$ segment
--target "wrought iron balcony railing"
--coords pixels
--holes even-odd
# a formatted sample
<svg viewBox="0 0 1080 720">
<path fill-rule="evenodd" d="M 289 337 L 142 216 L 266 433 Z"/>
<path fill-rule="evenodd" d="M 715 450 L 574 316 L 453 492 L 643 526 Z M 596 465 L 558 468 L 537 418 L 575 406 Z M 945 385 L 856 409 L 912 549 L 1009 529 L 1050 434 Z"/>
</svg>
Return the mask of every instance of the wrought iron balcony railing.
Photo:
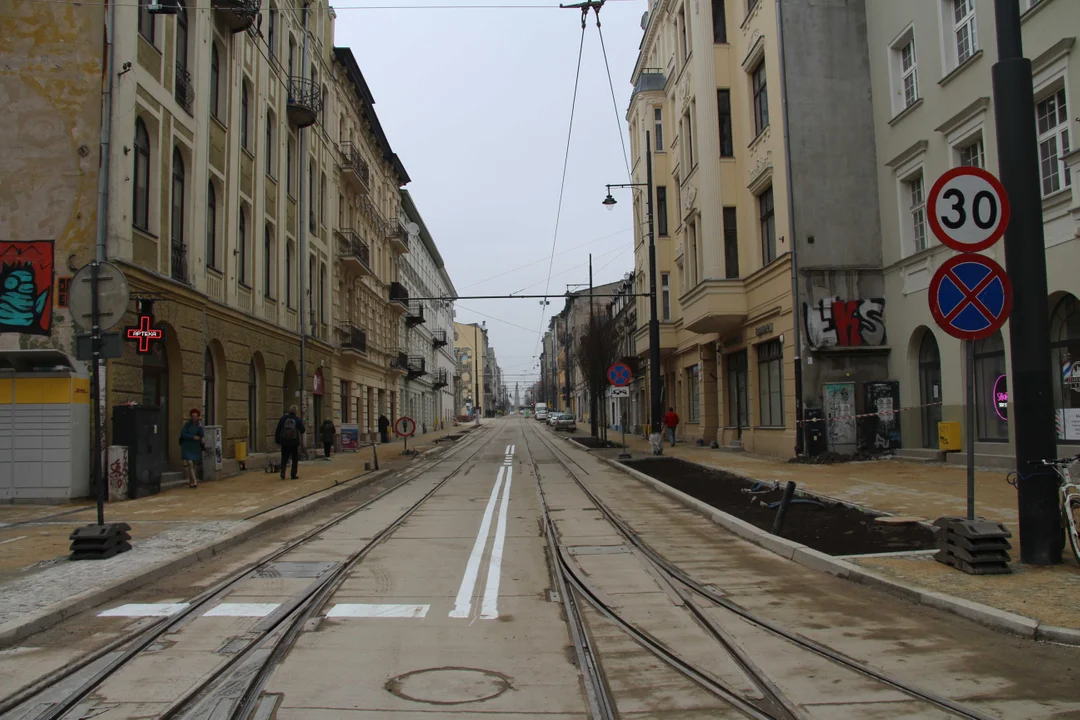
<svg viewBox="0 0 1080 720">
<path fill-rule="evenodd" d="M 432 385 L 434 389 L 440 389 L 449 386 L 448 374 L 446 368 L 441 368 L 434 373 Z"/>
<path fill-rule="evenodd" d="M 190 115 L 193 111 L 194 93 L 194 89 L 191 76 L 184 64 L 177 62 L 175 70 L 175 80 L 174 95 L 176 100 Z"/>
<path fill-rule="evenodd" d="M 340 343 L 340 348 L 344 351 L 352 351 L 360 353 L 367 353 L 368 349 L 366 331 L 359 327 L 350 323 L 343 323 L 338 326 L 338 330 L 341 337 Z"/>
<path fill-rule="evenodd" d="M 434 348 L 444 347 L 448 345 L 447 334 L 445 330 L 435 330 L 432 335 L 432 343 Z"/>
<path fill-rule="evenodd" d="M 316 122 L 322 105 L 321 89 L 312 80 L 300 77 L 293 76 L 289 78 L 289 89 L 287 107 L 288 120 L 299 128 L 308 127 Z"/>
<path fill-rule="evenodd" d="M 425 323 L 424 308 L 422 302 L 413 300 L 408 302 L 408 310 L 405 317 L 406 323 L 406 327 L 412 327 Z"/>
<path fill-rule="evenodd" d="M 366 193 L 369 188 L 370 178 L 370 170 L 368 164 L 363 158 L 356 144 L 350 142 L 346 142 L 341 144 L 341 170 L 354 184 L 359 191 Z"/>
<path fill-rule="evenodd" d="M 363 274 L 373 274 L 370 262 L 370 251 L 366 243 L 362 241 L 357 233 L 350 228 L 339 228 L 335 231 L 338 236 L 338 256 L 347 265 Z"/>
<path fill-rule="evenodd" d="M 419 356 L 407 356 L 407 377 L 410 379 L 414 379 L 426 374 L 426 359 Z"/>
<path fill-rule="evenodd" d="M 409 303 L 409 295 L 407 289 L 400 283 L 395 281 L 390 283 L 389 292 L 389 299 L 391 307 L 400 311 L 408 311 Z"/>
<path fill-rule="evenodd" d="M 225 21 L 232 33 L 244 32 L 253 25 L 261 7 L 260 0 L 212 0 L 211 5 Z"/>
<path fill-rule="evenodd" d="M 189 284 L 187 268 L 187 246 L 182 243 L 173 241 L 171 244 L 171 278 L 185 284 Z"/>
</svg>

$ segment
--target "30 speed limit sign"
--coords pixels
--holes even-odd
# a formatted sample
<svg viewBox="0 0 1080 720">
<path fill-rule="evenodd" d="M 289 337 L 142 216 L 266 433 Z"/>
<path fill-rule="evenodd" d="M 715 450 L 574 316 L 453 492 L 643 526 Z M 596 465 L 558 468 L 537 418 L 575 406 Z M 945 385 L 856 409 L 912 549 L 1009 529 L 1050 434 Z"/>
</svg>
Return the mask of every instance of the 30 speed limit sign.
<svg viewBox="0 0 1080 720">
<path fill-rule="evenodd" d="M 964 166 L 947 171 L 933 185 L 928 198 L 928 221 L 935 236 L 948 247 L 959 252 L 978 252 L 991 246 L 1001 238 L 1008 226 L 1010 215 L 1010 205 L 1005 191 L 998 179 L 984 169 Z"/>
</svg>

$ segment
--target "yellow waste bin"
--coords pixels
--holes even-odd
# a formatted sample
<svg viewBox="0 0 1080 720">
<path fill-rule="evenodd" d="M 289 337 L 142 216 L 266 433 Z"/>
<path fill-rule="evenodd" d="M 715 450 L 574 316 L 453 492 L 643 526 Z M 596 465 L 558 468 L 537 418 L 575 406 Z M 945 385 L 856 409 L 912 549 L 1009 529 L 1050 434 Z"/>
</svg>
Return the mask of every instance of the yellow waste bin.
<svg viewBox="0 0 1080 720">
<path fill-rule="evenodd" d="M 938 422 L 939 449 L 943 451 L 959 451 L 962 449 L 961 444 L 961 429 L 960 422 L 956 421 Z"/>
<path fill-rule="evenodd" d="M 247 449 L 246 441 L 236 441 L 234 446 L 235 454 L 235 458 L 238 462 L 241 469 L 246 469 Z"/>
</svg>

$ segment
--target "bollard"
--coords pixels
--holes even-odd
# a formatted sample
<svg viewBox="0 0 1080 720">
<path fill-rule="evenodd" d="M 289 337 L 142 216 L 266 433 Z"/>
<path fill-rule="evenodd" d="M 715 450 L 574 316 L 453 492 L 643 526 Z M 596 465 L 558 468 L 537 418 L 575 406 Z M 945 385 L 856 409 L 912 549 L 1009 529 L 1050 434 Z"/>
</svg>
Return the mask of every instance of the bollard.
<svg viewBox="0 0 1080 720">
<path fill-rule="evenodd" d="M 793 498 L 796 487 L 796 483 L 790 480 L 786 485 L 782 499 L 779 507 L 770 534 L 779 535 L 786 515 L 787 510 Z"/>
</svg>

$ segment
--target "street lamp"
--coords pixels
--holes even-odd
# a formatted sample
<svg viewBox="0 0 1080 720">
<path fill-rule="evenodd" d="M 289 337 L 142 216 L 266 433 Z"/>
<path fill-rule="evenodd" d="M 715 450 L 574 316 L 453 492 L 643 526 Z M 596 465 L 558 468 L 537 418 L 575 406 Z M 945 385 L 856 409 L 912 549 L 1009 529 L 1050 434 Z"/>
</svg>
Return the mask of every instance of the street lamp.
<svg viewBox="0 0 1080 720">
<path fill-rule="evenodd" d="M 650 132 L 646 130 L 646 183 L 610 184 L 606 186 L 609 193 L 601 203 L 610 210 L 614 208 L 616 201 L 611 194 L 611 188 L 645 188 L 647 195 L 647 210 L 649 247 L 649 295 L 650 309 L 649 336 L 650 354 L 649 359 L 650 377 L 651 414 L 652 434 L 661 433 L 660 422 L 662 411 L 660 393 L 660 338 L 657 305 L 656 278 L 656 259 L 653 216 L 653 187 L 651 141 Z M 662 454 L 662 443 L 657 443 L 657 447 Z"/>
</svg>

